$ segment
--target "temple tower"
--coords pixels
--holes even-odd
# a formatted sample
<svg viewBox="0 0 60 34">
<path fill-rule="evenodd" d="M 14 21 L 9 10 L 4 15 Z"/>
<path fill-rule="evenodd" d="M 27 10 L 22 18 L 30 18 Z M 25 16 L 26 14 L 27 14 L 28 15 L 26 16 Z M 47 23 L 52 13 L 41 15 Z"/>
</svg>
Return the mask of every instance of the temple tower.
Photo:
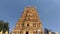
<svg viewBox="0 0 60 34">
<path fill-rule="evenodd" d="M 26 7 L 24 10 L 24 11 L 16 24 L 15 28 L 13 29 L 12 34 L 44 34 L 42 27 L 42 24 L 39 18 L 36 8 L 32 7 Z"/>
</svg>

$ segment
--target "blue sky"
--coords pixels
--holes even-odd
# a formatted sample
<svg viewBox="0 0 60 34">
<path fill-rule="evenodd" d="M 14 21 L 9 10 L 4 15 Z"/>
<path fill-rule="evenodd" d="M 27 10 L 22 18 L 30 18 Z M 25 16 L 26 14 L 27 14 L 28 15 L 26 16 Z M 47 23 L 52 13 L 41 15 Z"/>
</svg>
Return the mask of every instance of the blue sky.
<svg viewBox="0 0 60 34">
<path fill-rule="evenodd" d="M 15 26 L 16 23 L 20 17 L 23 11 L 26 6 L 32 6 L 36 7 L 36 8 L 38 12 L 39 16 L 44 28 L 47 28 L 53 30 L 51 31 L 55 31 L 60 32 L 60 0 L 0 0 L 0 20 L 4 20 L 5 22 L 9 22 L 10 31 L 12 31 L 12 30 Z"/>
</svg>

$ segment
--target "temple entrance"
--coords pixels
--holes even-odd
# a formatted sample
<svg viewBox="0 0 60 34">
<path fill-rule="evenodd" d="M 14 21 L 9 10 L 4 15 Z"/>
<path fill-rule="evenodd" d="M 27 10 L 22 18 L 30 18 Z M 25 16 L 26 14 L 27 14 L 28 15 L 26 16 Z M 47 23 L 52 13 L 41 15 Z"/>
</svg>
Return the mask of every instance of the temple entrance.
<svg viewBox="0 0 60 34">
<path fill-rule="evenodd" d="M 29 34 L 27 30 L 26 34 Z"/>
</svg>

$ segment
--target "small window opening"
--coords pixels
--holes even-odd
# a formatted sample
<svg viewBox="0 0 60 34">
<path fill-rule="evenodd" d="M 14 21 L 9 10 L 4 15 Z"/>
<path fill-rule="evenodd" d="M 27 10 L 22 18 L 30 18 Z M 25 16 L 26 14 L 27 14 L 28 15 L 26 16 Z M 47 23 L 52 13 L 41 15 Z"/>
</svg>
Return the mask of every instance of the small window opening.
<svg viewBox="0 0 60 34">
<path fill-rule="evenodd" d="M 29 24 L 26 25 L 29 26 Z"/>
</svg>

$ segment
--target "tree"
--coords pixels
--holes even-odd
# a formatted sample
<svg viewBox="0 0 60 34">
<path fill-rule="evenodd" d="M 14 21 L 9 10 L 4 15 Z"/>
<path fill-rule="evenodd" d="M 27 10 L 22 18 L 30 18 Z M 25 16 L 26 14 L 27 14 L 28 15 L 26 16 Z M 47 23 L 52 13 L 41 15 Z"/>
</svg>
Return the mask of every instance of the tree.
<svg viewBox="0 0 60 34">
<path fill-rule="evenodd" d="M 0 32 L 2 30 L 4 34 L 7 30 L 9 33 L 9 23 L 7 22 L 2 21 L 4 20 L 0 20 Z"/>
<path fill-rule="evenodd" d="M 4 24 L 4 23 L 1 19 L 0 21 L 0 31 L 3 30 Z"/>
<path fill-rule="evenodd" d="M 4 27 L 3 32 L 6 33 L 4 32 L 9 31 L 9 24 L 8 23 L 4 23 L 4 25 L 3 29 Z"/>
</svg>

